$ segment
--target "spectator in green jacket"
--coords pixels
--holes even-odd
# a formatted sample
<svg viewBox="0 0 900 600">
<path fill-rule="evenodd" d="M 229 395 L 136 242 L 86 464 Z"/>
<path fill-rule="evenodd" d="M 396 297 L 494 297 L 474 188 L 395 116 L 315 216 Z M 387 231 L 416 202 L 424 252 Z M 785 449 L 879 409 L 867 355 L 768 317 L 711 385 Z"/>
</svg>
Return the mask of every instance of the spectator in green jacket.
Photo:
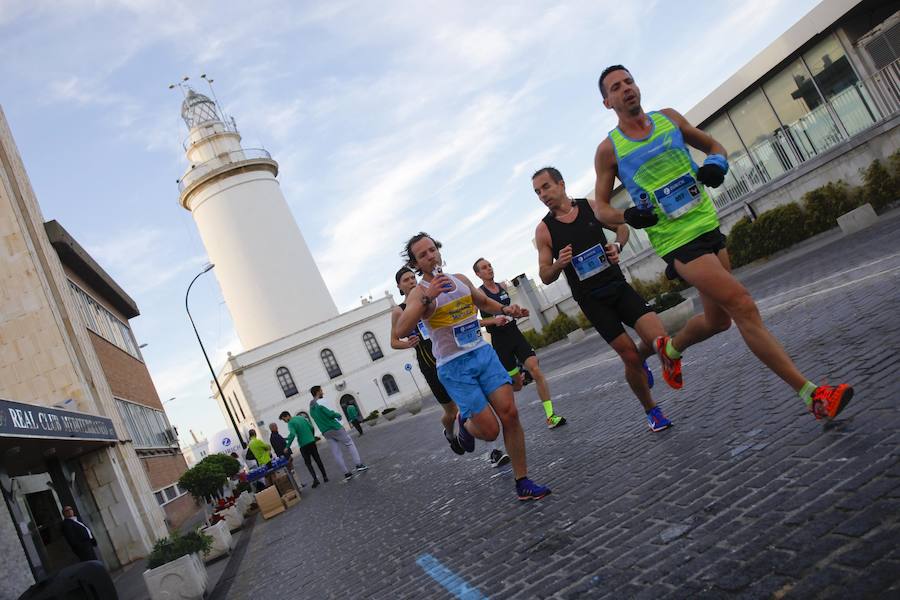
<svg viewBox="0 0 900 600">
<path fill-rule="evenodd" d="M 351 437 L 340 423 L 342 416 L 336 412 L 319 403 L 324 396 L 322 388 L 318 385 L 311 387 L 310 392 L 313 397 L 310 403 L 310 414 L 316 425 L 328 441 L 333 457 L 344 472 L 344 482 L 349 481 L 353 476 L 351 471 L 347 469 L 341 450 L 341 446 L 346 447 L 355 463 L 355 471 L 362 472 L 369 468 L 362 462 L 357 449 Z"/>
<path fill-rule="evenodd" d="M 363 430 L 361 426 L 360 419 L 360 415 L 356 405 L 351 403 L 347 405 L 346 410 L 347 416 L 350 423 L 358 432 L 361 437 L 363 434 Z"/>
<path fill-rule="evenodd" d="M 249 437 L 248 450 L 254 459 L 260 467 L 268 465 L 271 461 L 271 457 L 270 453 L 271 447 L 261 439 L 257 437 L 257 433 L 254 429 L 250 429 L 248 433 Z"/>
<path fill-rule="evenodd" d="M 292 417 L 288 411 L 283 411 L 278 417 L 288 425 L 289 435 L 286 441 L 286 452 L 290 449 L 292 443 L 296 438 L 303 459 L 313 479 L 312 488 L 318 487 L 320 483 L 312 466 L 312 460 L 315 460 L 321 472 L 324 482 L 328 482 L 327 474 L 317 449 L 313 428 L 307 419 L 299 415 Z"/>
</svg>

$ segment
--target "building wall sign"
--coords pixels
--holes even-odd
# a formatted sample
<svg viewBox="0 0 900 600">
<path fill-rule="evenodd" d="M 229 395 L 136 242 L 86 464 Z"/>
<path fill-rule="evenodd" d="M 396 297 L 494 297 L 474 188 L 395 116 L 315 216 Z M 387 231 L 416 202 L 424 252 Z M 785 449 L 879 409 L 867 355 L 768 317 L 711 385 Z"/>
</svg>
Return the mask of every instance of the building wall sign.
<svg viewBox="0 0 900 600">
<path fill-rule="evenodd" d="M 111 419 L 98 416 L 14 402 L 0 399 L 0 437 L 25 437 L 102 440 L 116 440 L 117 436 Z"/>
</svg>

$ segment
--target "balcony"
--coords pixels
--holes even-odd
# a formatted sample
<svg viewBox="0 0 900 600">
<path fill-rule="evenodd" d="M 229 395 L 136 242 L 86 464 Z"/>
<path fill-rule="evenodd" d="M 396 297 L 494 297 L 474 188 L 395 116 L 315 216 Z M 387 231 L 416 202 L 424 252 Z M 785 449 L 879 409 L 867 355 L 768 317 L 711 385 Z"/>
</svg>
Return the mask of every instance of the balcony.
<svg viewBox="0 0 900 600">
<path fill-rule="evenodd" d="M 249 148 L 223 154 L 199 164 L 195 165 L 178 181 L 179 191 L 183 196 L 186 190 L 205 179 L 228 168 L 251 163 L 269 163 L 277 172 L 277 164 L 266 150 L 259 148 Z"/>
</svg>

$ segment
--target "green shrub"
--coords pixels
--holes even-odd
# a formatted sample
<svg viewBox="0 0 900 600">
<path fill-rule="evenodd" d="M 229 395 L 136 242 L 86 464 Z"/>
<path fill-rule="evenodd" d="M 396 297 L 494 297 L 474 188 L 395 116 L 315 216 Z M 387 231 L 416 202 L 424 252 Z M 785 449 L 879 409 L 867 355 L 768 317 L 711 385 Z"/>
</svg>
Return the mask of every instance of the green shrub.
<svg viewBox="0 0 900 600">
<path fill-rule="evenodd" d="M 670 292 L 657 296 L 654 300 L 653 308 L 656 313 L 660 313 L 679 304 L 686 300 L 683 296 L 677 292 Z"/>
<path fill-rule="evenodd" d="M 537 333 L 534 329 L 530 329 L 522 332 L 525 338 L 532 347 L 532 348 L 536 349 L 540 348 L 544 346 L 542 334 Z"/>
<path fill-rule="evenodd" d="M 895 195 L 900 196 L 900 148 L 888 158 L 888 169 L 890 172 L 893 184 Z"/>
<path fill-rule="evenodd" d="M 580 328 L 575 321 L 565 313 L 561 313 L 542 331 L 542 340 L 545 345 L 549 345 L 562 339 L 566 338 L 568 334 Z"/>
<path fill-rule="evenodd" d="M 727 248 L 733 269 L 734 268 L 740 267 L 753 261 L 760 257 L 759 253 L 759 249 L 754 246 L 755 241 L 753 224 L 748 217 L 743 217 L 732 227 L 727 238 Z"/>
<path fill-rule="evenodd" d="M 227 478 L 231 478 L 239 472 L 241 468 L 240 462 L 232 456 L 221 453 L 214 453 L 203 458 L 200 462 L 214 465 L 220 468 Z"/>
<path fill-rule="evenodd" d="M 210 550 L 213 541 L 212 537 L 195 530 L 182 536 L 176 532 L 169 538 L 162 538 L 156 542 L 151 553 L 148 557 L 147 568 L 152 569 L 173 561 L 183 556 L 195 553 L 204 554 Z"/>
<path fill-rule="evenodd" d="M 577 320 L 577 324 L 581 329 L 585 330 L 589 330 L 593 328 L 593 324 L 589 320 L 583 313 L 579 313 Z"/>
<path fill-rule="evenodd" d="M 688 286 L 682 279 L 669 280 L 664 273 L 659 275 L 656 279 L 646 281 L 636 278 L 632 280 L 631 285 L 643 299 L 650 299 L 665 293 L 684 290 Z"/>
<path fill-rule="evenodd" d="M 370 421 L 375 420 L 380 416 L 380 412 L 378 410 L 374 410 L 363 420 L 366 421 Z"/>
<path fill-rule="evenodd" d="M 396 410 L 396 408 L 394 407 L 388 407 L 383 410 L 382 414 L 386 415 L 387 414 L 392 412 Z"/>
<path fill-rule="evenodd" d="M 898 199 L 898 190 L 897 181 L 882 164 L 879 160 L 874 160 L 863 173 L 863 179 L 862 194 L 864 202 L 870 203 L 876 212 L 882 212 L 889 204 Z M 894 161 L 892 156 L 890 160 Z"/>
<path fill-rule="evenodd" d="M 794 203 L 790 203 L 764 212 L 753 224 L 753 235 L 762 257 L 769 256 L 780 250 L 791 246 L 808 237 L 805 225 L 805 216 L 800 206 Z"/>
<path fill-rule="evenodd" d="M 198 464 L 182 473 L 178 481 L 179 486 L 186 490 L 197 500 L 207 499 L 217 494 L 229 479 L 221 465 L 204 459 Z"/>
<path fill-rule="evenodd" d="M 860 204 L 857 196 L 844 181 L 838 180 L 806 193 L 803 197 L 803 206 L 805 213 L 807 234 L 811 236 L 833 228 L 837 226 L 837 218 L 843 214 L 855 208 Z"/>
</svg>

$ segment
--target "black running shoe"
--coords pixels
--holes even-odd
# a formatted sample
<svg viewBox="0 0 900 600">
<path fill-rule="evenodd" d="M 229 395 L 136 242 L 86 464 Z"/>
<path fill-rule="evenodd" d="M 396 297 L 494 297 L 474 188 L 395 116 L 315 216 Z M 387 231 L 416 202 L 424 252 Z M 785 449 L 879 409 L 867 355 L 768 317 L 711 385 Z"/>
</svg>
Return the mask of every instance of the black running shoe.
<svg viewBox="0 0 900 600">
<path fill-rule="evenodd" d="M 465 454 L 465 451 L 460 444 L 456 436 L 448 432 L 444 428 L 443 433 L 446 440 L 449 444 L 453 452 L 459 455 Z"/>
<path fill-rule="evenodd" d="M 510 463 L 510 458 L 506 452 L 496 448 L 491 451 L 490 456 L 490 460 L 492 467 L 497 468 L 506 464 Z"/>
</svg>

